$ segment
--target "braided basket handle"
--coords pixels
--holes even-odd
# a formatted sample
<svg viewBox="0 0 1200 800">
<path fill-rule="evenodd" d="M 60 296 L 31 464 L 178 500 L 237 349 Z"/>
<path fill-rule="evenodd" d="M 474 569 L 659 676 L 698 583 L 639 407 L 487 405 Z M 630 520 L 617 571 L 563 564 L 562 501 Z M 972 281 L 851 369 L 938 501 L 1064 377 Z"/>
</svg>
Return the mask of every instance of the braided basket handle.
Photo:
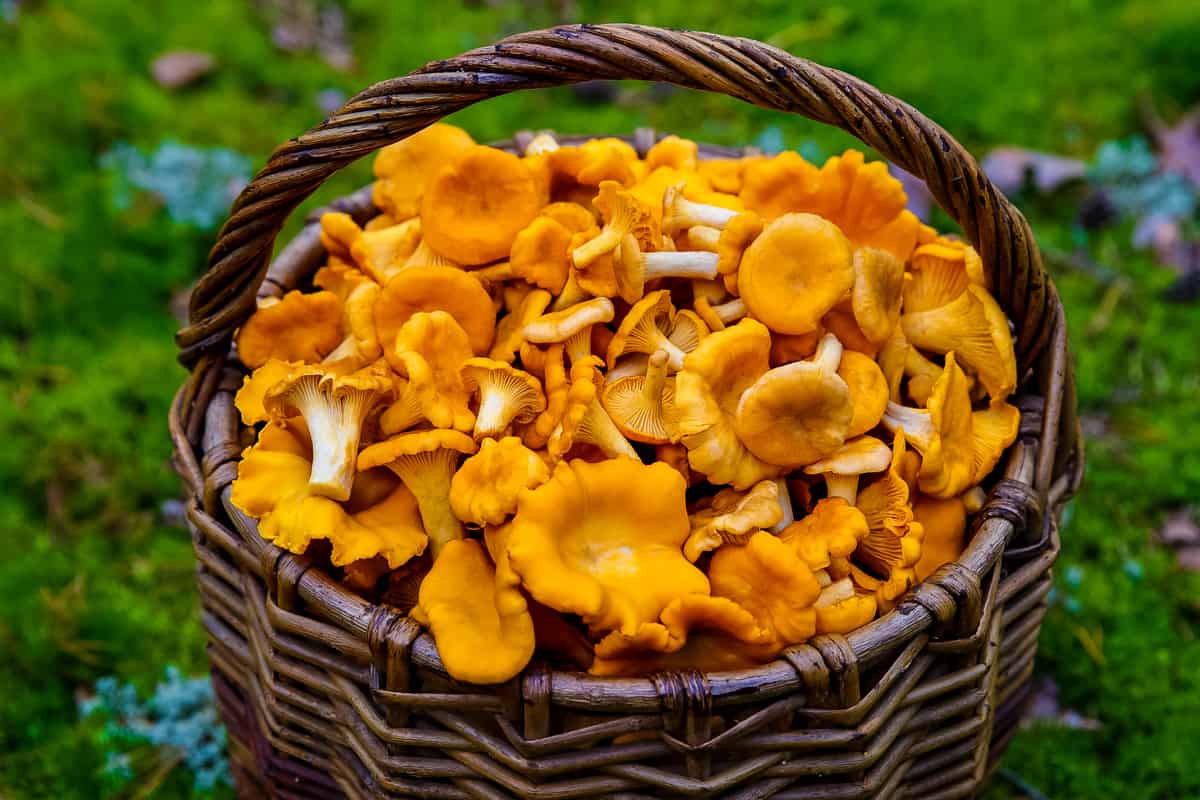
<svg viewBox="0 0 1200 800">
<path fill-rule="evenodd" d="M 1057 300 L 1026 219 L 987 179 L 975 159 L 942 128 L 907 104 L 846 73 L 824 67 L 753 40 L 706 33 L 614 24 L 567 26 L 515 35 L 449 60 L 434 62 L 406 76 L 380 82 L 360 93 L 318 127 L 280 146 L 236 201 L 209 258 L 209 266 L 190 296 L 190 324 L 176 336 L 182 362 L 193 367 L 204 357 L 224 352 L 235 329 L 254 311 L 256 294 L 268 267 L 274 242 L 290 212 L 334 173 L 354 161 L 478 101 L 520 90 L 557 86 L 597 79 L 639 79 L 722 93 L 762 107 L 796 113 L 847 131 L 900 167 L 923 179 L 936 200 L 962 227 L 989 270 L 993 292 L 1017 326 L 1016 352 L 1022 370 L 1032 367 L 1056 323 Z"/>
</svg>

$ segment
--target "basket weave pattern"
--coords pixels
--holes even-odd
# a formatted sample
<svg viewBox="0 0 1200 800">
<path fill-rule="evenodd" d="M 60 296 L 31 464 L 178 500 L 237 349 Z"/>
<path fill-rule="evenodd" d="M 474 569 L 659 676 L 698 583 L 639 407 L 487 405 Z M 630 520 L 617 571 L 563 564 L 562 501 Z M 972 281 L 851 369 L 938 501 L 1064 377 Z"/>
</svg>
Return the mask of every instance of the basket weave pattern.
<svg viewBox="0 0 1200 800">
<path fill-rule="evenodd" d="M 281 147 L 236 203 L 191 300 L 191 324 L 178 335 L 182 361 L 193 370 L 171 409 L 177 466 L 189 493 L 188 511 L 216 689 L 231 739 L 239 790 L 247 797 L 591 798 L 596 797 L 954 798 L 974 795 L 1013 733 L 1026 699 L 1058 541 L 1056 513 L 1078 486 L 1082 459 L 1062 310 L 1025 221 L 952 138 L 914 109 L 849 76 L 749 40 L 629 26 L 573 26 L 523 35 L 369 88 L 319 127 Z M 819 636 L 757 670 L 706 674 L 686 671 L 633 679 L 604 679 L 556 671 L 536 662 L 508 684 L 492 687 L 462 685 L 446 676 L 430 637 L 397 609 L 368 602 L 344 589 L 303 557 L 285 552 L 259 537 L 255 523 L 231 505 L 229 487 L 248 433 L 239 423 L 232 399 L 245 371 L 230 355 L 231 334 L 254 309 L 255 299 L 301 286 L 325 257 L 311 223 L 269 264 L 274 239 L 288 214 L 337 168 L 471 103 L 505 92 L 593 78 L 642 78 L 719 92 L 842 127 L 922 179 L 982 253 L 996 297 L 1016 324 L 1022 427 L 961 557 L 912 590 L 894 611 L 850 635 Z M 333 204 L 362 221 L 375 213 L 366 190 Z M 633 142 L 643 153 L 655 136 L 642 130 Z"/>
</svg>

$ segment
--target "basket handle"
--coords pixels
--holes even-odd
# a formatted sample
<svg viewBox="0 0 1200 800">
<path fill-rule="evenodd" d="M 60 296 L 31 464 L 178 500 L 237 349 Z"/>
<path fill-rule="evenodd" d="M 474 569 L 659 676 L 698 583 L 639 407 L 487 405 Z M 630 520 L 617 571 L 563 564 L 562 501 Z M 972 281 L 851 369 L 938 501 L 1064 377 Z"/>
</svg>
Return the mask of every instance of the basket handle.
<svg viewBox="0 0 1200 800">
<path fill-rule="evenodd" d="M 177 334 L 181 362 L 192 368 L 205 356 L 224 352 L 235 329 L 254 311 L 257 290 L 266 273 L 275 239 L 291 211 L 340 168 L 480 100 L 520 90 L 557 86 L 595 79 L 639 79 L 722 93 L 759 106 L 800 114 L 851 133 L 891 161 L 924 180 L 938 203 L 960 224 L 987 264 L 994 294 L 1016 324 L 1018 361 L 1022 370 L 1032 367 L 1052 331 L 1058 300 L 1025 217 L 992 185 L 972 156 L 943 129 L 909 105 L 848 74 L 807 61 L 757 41 L 714 34 L 621 24 L 565 26 L 515 35 L 457 57 L 431 63 L 409 75 L 377 83 L 351 99 L 341 110 L 308 132 L 280 146 L 237 199 L 209 257 L 209 265 L 190 297 L 190 324 Z"/>
</svg>

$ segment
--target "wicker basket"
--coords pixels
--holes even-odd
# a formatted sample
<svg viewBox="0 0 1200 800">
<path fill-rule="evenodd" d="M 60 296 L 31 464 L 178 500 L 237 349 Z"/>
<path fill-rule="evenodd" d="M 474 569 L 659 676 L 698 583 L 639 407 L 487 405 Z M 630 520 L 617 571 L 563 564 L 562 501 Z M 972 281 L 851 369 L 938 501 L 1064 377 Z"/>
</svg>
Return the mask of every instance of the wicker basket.
<svg viewBox="0 0 1200 800">
<path fill-rule="evenodd" d="M 170 410 L 177 465 L 189 492 L 188 510 L 212 666 L 241 793 L 247 797 L 583 798 L 592 797 L 958 798 L 974 795 L 1006 746 L 1025 705 L 1058 542 L 1056 512 L 1077 487 L 1083 462 L 1062 309 L 1026 222 L 947 133 L 909 106 L 849 76 L 756 42 L 708 34 L 618 25 L 566 27 L 524 34 L 367 89 L 319 127 L 283 145 L 236 202 L 191 300 L 191 323 L 177 338 L 190 375 Z M 445 674 L 431 639 L 396 609 L 363 601 L 297 555 L 276 549 L 228 499 L 247 431 L 240 428 L 231 398 L 245 371 L 230 355 L 231 335 L 255 308 L 255 298 L 301 286 L 324 257 L 311 223 L 269 264 L 273 243 L 287 215 L 340 167 L 478 100 L 514 91 L 597 78 L 654 80 L 724 93 L 758 105 L 798 113 L 853 133 L 893 162 L 921 177 L 983 255 L 997 299 L 1016 323 L 1022 426 L 973 528 L 967 552 L 912 590 L 894 611 L 848 636 L 822 636 L 788 650 L 773 664 L 740 672 L 660 674 L 641 679 L 610 679 L 556 671 L 535 662 L 519 678 L 494 688 L 457 684 Z M 333 204 L 362 220 L 376 213 L 365 190 Z M 644 153 L 654 135 L 642 130 L 633 142 Z"/>
</svg>

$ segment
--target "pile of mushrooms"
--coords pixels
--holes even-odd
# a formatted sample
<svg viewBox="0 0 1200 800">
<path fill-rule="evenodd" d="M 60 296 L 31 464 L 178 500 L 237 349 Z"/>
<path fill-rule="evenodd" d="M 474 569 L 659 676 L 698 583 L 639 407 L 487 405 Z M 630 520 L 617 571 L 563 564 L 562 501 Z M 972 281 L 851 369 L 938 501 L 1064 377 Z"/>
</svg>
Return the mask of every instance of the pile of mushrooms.
<svg viewBox="0 0 1200 800">
<path fill-rule="evenodd" d="M 258 433 L 240 462 L 232 499 L 278 547 L 316 559 L 354 591 L 399 607 L 430 629 L 449 675 L 467 683 L 498 683 L 516 676 L 533 657 L 599 675 L 641 675 L 667 668 L 732 669 L 762 664 L 819 633 L 849 633 L 893 608 L 913 585 L 962 553 L 968 516 L 983 502 L 980 486 L 1017 435 L 1016 370 L 1009 323 L 988 290 L 988 277 L 975 249 L 931 230 L 906 209 L 906 194 L 884 166 L 850 150 L 817 168 L 795 153 L 699 161 L 695 142 L 667 136 L 641 159 L 627 143 L 610 137 L 568 147 L 543 133 L 520 156 L 478 144 L 462 129 L 438 123 L 381 152 L 374 164 L 376 216 L 361 227 L 346 213 L 325 213 L 319 224 L 328 259 L 307 290 L 263 301 L 237 334 L 237 355 L 250 372 L 235 399 L 243 421 Z"/>
</svg>

